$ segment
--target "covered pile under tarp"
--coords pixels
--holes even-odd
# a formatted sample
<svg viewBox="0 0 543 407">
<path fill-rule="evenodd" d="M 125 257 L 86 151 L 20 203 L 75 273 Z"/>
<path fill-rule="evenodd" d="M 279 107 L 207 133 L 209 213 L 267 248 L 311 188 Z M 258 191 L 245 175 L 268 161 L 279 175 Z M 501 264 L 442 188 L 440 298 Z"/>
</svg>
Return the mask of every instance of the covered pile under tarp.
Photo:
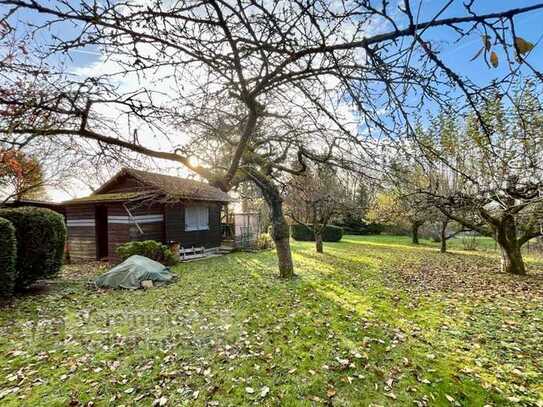
<svg viewBox="0 0 543 407">
<path fill-rule="evenodd" d="M 155 285 L 163 283 L 167 283 L 173 280 L 174 276 L 169 269 L 160 263 L 143 256 L 137 255 L 133 255 L 120 264 L 116 266 L 106 273 L 98 277 L 95 281 L 96 287 L 107 288 L 114 288 L 137 289 L 142 287 L 142 281 L 152 281 Z"/>
</svg>

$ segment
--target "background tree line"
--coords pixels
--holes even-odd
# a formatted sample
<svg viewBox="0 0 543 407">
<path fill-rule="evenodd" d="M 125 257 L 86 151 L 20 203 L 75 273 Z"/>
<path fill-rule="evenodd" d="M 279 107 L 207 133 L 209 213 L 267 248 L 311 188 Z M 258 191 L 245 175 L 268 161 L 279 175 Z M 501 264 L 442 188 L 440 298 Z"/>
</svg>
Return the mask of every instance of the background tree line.
<svg viewBox="0 0 543 407">
<path fill-rule="evenodd" d="M 456 231 L 472 231 L 494 238 L 501 251 L 503 271 L 515 274 L 526 274 L 521 252 L 522 245 L 543 234 L 543 200 L 543 113 L 540 96 L 540 89 L 530 80 L 519 82 L 510 97 L 501 93 L 498 88 L 491 88 L 479 109 L 480 117 L 471 112 L 463 114 L 453 110 L 442 110 L 430 116 L 426 127 L 419 126 L 415 136 L 401 149 L 394 148 L 394 158 L 390 164 L 383 191 L 378 195 L 372 216 L 386 222 L 407 222 L 413 228 L 413 242 L 417 243 L 417 229 L 423 225 L 430 223 L 441 223 L 441 241 L 446 242 L 448 225 L 454 224 Z"/>
</svg>

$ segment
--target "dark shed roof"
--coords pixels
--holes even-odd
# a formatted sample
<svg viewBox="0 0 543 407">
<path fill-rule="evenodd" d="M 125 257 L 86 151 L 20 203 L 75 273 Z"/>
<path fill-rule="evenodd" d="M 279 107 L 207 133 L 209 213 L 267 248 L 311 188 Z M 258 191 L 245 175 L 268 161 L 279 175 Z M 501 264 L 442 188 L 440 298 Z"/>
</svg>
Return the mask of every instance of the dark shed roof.
<svg viewBox="0 0 543 407">
<path fill-rule="evenodd" d="M 206 183 L 184 178 L 154 173 L 128 168 L 123 168 L 117 174 L 95 191 L 92 195 L 65 202 L 67 204 L 73 203 L 117 201 L 124 201 L 130 199 L 136 199 L 140 196 L 148 196 L 153 193 L 162 193 L 170 200 L 193 200 L 208 201 L 229 202 L 233 199 L 226 193 L 221 190 Z M 138 181 L 139 186 L 132 191 L 112 193 L 108 193 L 111 187 L 124 177 L 131 177 Z"/>
<path fill-rule="evenodd" d="M 132 199 L 136 199 L 144 193 L 144 190 L 139 192 L 129 192 L 115 193 L 93 194 L 85 197 L 77 198 L 64 202 L 64 204 L 86 203 L 99 202 L 120 202 Z"/>
</svg>

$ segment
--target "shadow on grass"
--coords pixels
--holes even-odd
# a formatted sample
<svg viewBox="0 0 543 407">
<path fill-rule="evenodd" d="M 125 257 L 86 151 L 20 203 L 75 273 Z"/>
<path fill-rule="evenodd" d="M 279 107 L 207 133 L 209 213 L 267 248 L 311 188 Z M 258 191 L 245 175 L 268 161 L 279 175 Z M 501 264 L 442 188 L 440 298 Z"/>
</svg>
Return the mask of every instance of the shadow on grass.
<svg viewBox="0 0 543 407">
<path fill-rule="evenodd" d="M 285 332 L 296 332 L 299 326 L 313 326 L 323 319 L 325 326 L 309 330 L 310 336 L 326 338 L 331 346 L 326 352 L 329 357 L 315 356 L 327 364 L 336 357 L 352 359 L 356 363 L 361 362 L 351 358 L 350 350 L 364 351 L 368 357 L 363 361 L 365 380 L 356 386 L 360 396 L 350 395 L 346 400 L 362 402 L 381 402 L 387 405 L 391 400 L 384 395 L 383 382 L 392 380 L 397 403 L 412 403 L 415 399 L 433 394 L 436 402 L 448 403 L 445 394 L 452 395 L 458 400 L 466 400 L 472 403 L 503 401 L 501 396 L 490 393 L 470 377 L 459 374 L 460 367 L 456 355 L 447 353 L 446 348 L 436 349 L 429 345 L 426 338 L 434 336 L 436 332 L 406 338 L 407 333 L 417 332 L 419 321 L 410 321 L 403 299 L 395 299 L 396 295 L 381 285 L 370 275 L 366 276 L 374 282 L 370 289 L 358 290 L 353 284 L 360 286 L 360 274 L 352 274 L 353 268 L 343 270 L 343 258 L 329 253 L 324 255 L 298 252 L 296 256 L 312 261 L 316 259 L 325 264 L 324 271 L 305 262 L 299 262 L 301 280 L 282 286 L 289 294 L 304 293 L 306 300 L 303 304 L 314 312 L 301 316 L 296 312 L 297 302 L 286 305 L 291 314 L 276 317 L 281 320 Z M 432 321 L 432 329 L 426 323 L 424 328 L 434 332 L 446 319 L 440 306 L 435 306 L 423 317 Z M 342 391 L 349 392 L 352 386 L 341 384 L 341 374 L 328 373 L 326 379 L 338 389 L 338 398 Z M 275 306 L 278 298 L 284 301 L 285 297 L 277 292 L 272 296 L 258 297 L 258 304 L 262 301 Z M 322 349 L 322 343 L 309 339 L 304 344 L 310 349 Z M 358 260 L 356 266 L 365 265 L 366 270 L 372 270 L 376 266 L 364 260 Z M 305 345 L 292 345 L 294 355 Z M 345 369 L 343 374 L 353 375 L 358 369 Z M 430 360 L 426 355 L 436 353 L 440 355 Z M 309 368 L 317 370 L 320 364 L 314 363 Z M 409 358 L 409 365 L 404 365 L 404 357 Z M 298 358 L 305 360 L 306 355 L 298 354 Z M 330 268 L 335 269 L 335 276 L 331 276 Z M 316 394 L 322 397 L 322 389 Z M 324 328 L 330 326 L 331 333 Z M 459 375 L 464 377 L 458 382 Z M 398 336 L 405 338 L 398 341 Z M 409 394 L 408 388 L 414 392 Z"/>
<path fill-rule="evenodd" d="M 23 383 L 21 391 L 30 392 L 29 403 L 57 404 L 66 387 L 73 387 L 83 403 L 86 397 L 104 403 L 115 394 L 117 404 L 133 402 L 136 395 L 152 394 L 158 381 L 162 392 L 173 403 L 204 403 L 211 399 L 234 405 L 256 404 L 313 405 L 316 396 L 325 403 L 341 405 L 412 405 L 414 400 L 431 400 L 433 405 L 449 405 L 446 394 L 465 405 L 504 404 L 503 396 L 484 387 L 480 378 L 462 373 L 459 357 L 454 351 L 461 348 L 462 342 L 441 329 L 442 323 L 463 330 L 464 319 L 446 314 L 443 303 L 429 301 L 425 308 L 412 309 L 409 295 L 382 285 L 381 266 L 406 253 L 393 247 L 357 252 L 363 243 L 347 244 L 339 243 L 330 246 L 324 255 L 312 253 L 304 246 L 295 247 L 295 260 L 300 278 L 290 281 L 278 280 L 274 253 L 241 253 L 179 266 L 176 270 L 181 278 L 173 285 L 143 292 L 117 292 L 99 296 L 82 292 L 69 298 L 55 297 L 53 302 L 41 297 L 33 306 L 41 309 L 45 319 L 57 309 L 69 309 L 76 315 L 89 309 L 106 314 L 112 309 L 120 313 L 131 311 L 151 312 L 159 318 L 178 316 L 177 324 L 168 325 L 163 334 L 178 335 L 162 342 L 160 348 L 144 349 L 136 343 L 131 347 L 107 342 L 103 333 L 98 332 L 86 339 L 86 325 L 78 319 L 65 332 L 68 342 L 55 338 L 37 338 L 36 350 L 30 357 L 32 368 L 47 376 L 41 399 L 35 387 Z M 84 363 L 85 373 L 77 369 L 77 374 L 88 382 L 101 382 L 100 386 L 91 386 L 74 376 L 62 377 L 68 370 L 64 363 L 82 355 L 78 343 L 89 339 L 102 350 Z M 10 315 L 17 323 L 1 327 L 9 341 L 2 342 L 0 355 L 6 359 L 20 337 L 24 315 Z M 27 360 L 2 360 L 6 373 L 23 369 Z M 267 385 L 271 390 L 268 399 L 262 400 L 246 391 L 247 386 L 257 389 Z M 142 325 L 137 331 L 123 330 L 123 335 L 143 335 L 154 327 Z M 116 360 L 120 365 L 114 370 L 104 369 L 104 360 Z M 46 359 L 37 358 L 38 353 L 54 347 L 55 351 Z M 187 388 L 201 392 L 195 398 L 193 392 L 185 394 L 178 390 Z M 140 401 L 151 403 L 153 397 L 149 395 Z M 145 370 L 151 360 L 156 368 Z M 470 366 L 476 362 L 469 360 L 461 362 Z M 10 401 L 16 402 L 16 396 L 9 395 Z M 330 397 L 330 388 L 338 392 Z M 73 396 L 68 389 L 64 397 Z M 113 327 L 102 328 L 113 333 Z"/>
<path fill-rule="evenodd" d="M 347 404 L 382 403 L 386 405 L 392 400 L 386 394 L 393 392 L 396 403 L 410 404 L 415 400 L 434 395 L 436 402 L 447 402 L 445 394 L 452 395 L 459 400 L 495 402 L 502 400 L 500 396 L 488 394 L 481 385 L 465 376 L 459 385 L 457 361 L 444 351 L 430 361 L 425 354 L 437 352 L 422 338 L 405 336 L 414 329 L 405 313 L 404 306 L 393 299 L 394 295 L 369 276 L 375 286 L 362 291 L 351 285 L 360 282 L 360 275 L 351 273 L 362 264 L 365 269 L 374 271 L 375 265 L 361 259 L 345 271 L 343 258 L 330 254 L 321 255 L 299 252 L 295 256 L 307 260 L 297 262 L 300 278 L 292 281 L 269 280 L 275 273 L 269 269 L 270 259 L 265 256 L 241 255 L 235 260 L 243 269 L 238 271 L 237 275 L 249 296 L 243 296 L 241 301 L 216 293 L 215 299 L 233 312 L 235 321 L 252 318 L 241 330 L 266 339 L 263 349 L 265 353 L 281 350 L 274 360 L 275 368 L 267 383 L 272 389 L 282 389 L 283 395 L 282 402 L 299 404 L 315 396 L 327 400 L 326 388 L 331 386 L 337 391 L 336 402 Z M 232 364 L 234 375 L 256 375 L 250 359 Z M 364 378 L 351 384 L 344 377 L 362 374 Z M 337 360 L 348 360 L 354 367 L 345 366 Z M 219 395 L 228 400 L 230 396 L 219 389 Z M 352 352 L 364 354 L 361 359 L 354 358 Z M 244 396 L 242 390 L 233 392 L 240 397 Z M 392 381 L 392 388 L 387 389 L 386 381 Z M 263 287 L 263 282 L 273 287 Z"/>
</svg>

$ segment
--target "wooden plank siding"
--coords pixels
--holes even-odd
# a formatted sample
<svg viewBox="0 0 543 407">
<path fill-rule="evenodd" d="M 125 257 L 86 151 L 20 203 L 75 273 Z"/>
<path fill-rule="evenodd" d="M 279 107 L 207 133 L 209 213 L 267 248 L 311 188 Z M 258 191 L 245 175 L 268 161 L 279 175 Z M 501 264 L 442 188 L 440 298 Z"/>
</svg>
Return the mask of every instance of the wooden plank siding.
<svg viewBox="0 0 543 407">
<path fill-rule="evenodd" d="M 131 221 L 127 212 L 122 203 L 112 203 L 108 205 L 108 217 L 115 217 L 114 221 L 108 220 L 108 231 L 109 235 L 108 248 L 109 259 L 115 261 L 119 260 L 116 251 L 121 244 L 131 241 L 153 240 L 161 242 L 165 242 L 164 229 L 164 221 L 153 221 L 152 223 L 138 222 L 139 228 Z M 163 217 L 163 210 L 162 205 L 157 205 L 136 207 L 132 207 L 128 204 L 129 212 L 135 217 L 145 217 L 154 216 Z M 143 234 L 139 231 L 143 230 Z"/>
<path fill-rule="evenodd" d="M 164 226 L 163 222 L 157 222 L 153 223 L 139 224 L 139 228 L 134 224 L 129 225 L 129 239 L 134 241 L 153 240 L 161 242 L 165 242 L 164 235 Z M 143 232 L 143 234 L 140 232 L 140 228 Z"/>
<path fill-rule="evenodd" d="M 119 260 L 119 257 L 116 251 L 119 246 L 131 240 L 130 237 L 128 224 L 121 224 L 113 223 L 108 220 L 108 259 L 115 262 Z M 111 203 L 107 205 L 108 211 L 108 218 L 111 216 L 127 216 L 127 213 L 122 203 Z"/>
<path fill-rule="evenodd" d="M 109 260 L 115 262 L 119 260 L 116 251 L 119 245 L 130 241 L 155 240 L 160 242 L 177 241 L 182 247 L 202 246 L 207 248 L 218 247 L 221 243 L 221 234 L 220 215 L 222 204 L 217 202 L 197 201 L 192 201 L 166 205 L 158 204 L 143 206 L 136 206 L 131 203 L 127 204 L 132 215 L 144 219 L 137 223 L 143 231 L 143 235 L 131 220 L 122 202 L 74 204 L 66 206 L 66 219 L 68 226 L 68 249 L 72 259 L 97 260 L 97 243 L 95 214 L 97 205 L 106 206 L 108 219 L 107 228 L 107 256 Z M 191 231 L 185 231 L 185 206 L 207 206 L 209 210 L 209 230 Z M 86 224 L 88 220 L 94 220 L 94 226 L 81 226 L 81 222 Z"/>
<path fill-rule="evenodd" d="M 165 241 L 163 208 L 163 204 L 154 204 L 154 205 L 131 207 L 129 204 L 129 209 L 132 215 L 137 218 L 140 217 L 162 217 L 162 221 L 152 221 L 151 223 L 143 222 L 138 222 L 139 228 L 132 222 L 129 226 L 129 239 L 137 241 L 152 240 L 163 242 Z M 127 215 L 126 211 L 124 215 Z M 140 232 L 140 228 L 143 233 Z"/>
<path fill-rule="evenodd" d="M 96 237 L 94 225 L 82 226 L 86 221 L 95 219 L 95 209 L 93 204 L 86 204 L 88 205 L 66 206 L 66 220 L 68 233 L 67 240 L 67 247 L 71 259 L 92 260 L 96 260 Z"/>
<path fill-rule="evenodd" d="M 219 247 L 221 243 L 221 229 L 220 220 L 221 204 L 214 202 L 194 201 L 196 202 L 188 202 L 165 206 L 165 230 L 166 240 L 171 240 L 179 242 L 181 246 L 186 247 L 196 246 L 195 247 L 203 246 L 207 248 Z M 185 206 L 207 206 L 209 209 L 209 230 L 189 231 L 185 231 Z"/>
</svg>

